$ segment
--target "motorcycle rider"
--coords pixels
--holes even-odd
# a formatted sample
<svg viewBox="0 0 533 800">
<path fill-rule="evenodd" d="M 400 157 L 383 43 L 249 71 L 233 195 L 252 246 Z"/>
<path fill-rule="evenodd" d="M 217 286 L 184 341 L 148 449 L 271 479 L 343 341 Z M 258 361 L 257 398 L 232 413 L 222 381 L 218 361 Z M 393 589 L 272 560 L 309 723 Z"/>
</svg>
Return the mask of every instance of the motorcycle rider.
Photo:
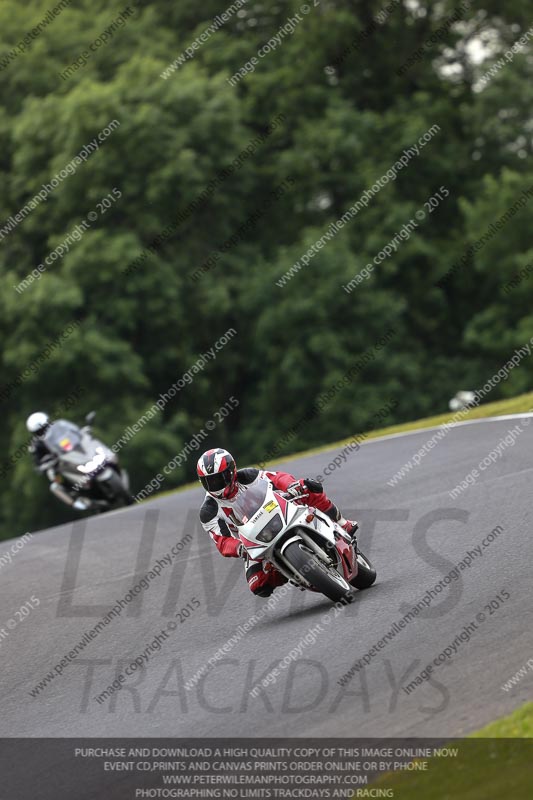
<svg viewBox="0 0 533 800">
<path fill-rule="evenodd" d="M 88 510 L 93 505 L 89 498 L 76 496 L 75 490 L 63 481 L 62 476 L 56 471 L 57 459 L 55 454 L 49 450 L 44 439 L 45 434 L 53 423 L 45 412 L 34 412 L 26 420 L 26 428 L 32 435 L 28 450 L 34 459 L 36 471 L 47 474 L 50 484 L 50 491 L 60 500 L 67 505 L 77 510 L 82 511 Z"/>
<path fill-rule="evenodd" d="M 233 456 L 225 449 L 216 448 L 206 451 L 199 459 L 197 465 L 198 477 L 207 494 L 200 510 L 200 520 L 204 529 L 211 537 L 222 555 L 228 557 L 246 557 L 245 574 L 250 589 L 256 596 L 269 597 L 275 588 L 287 582 L 286 578 L 268 562 L 251 560 L 237 535 L 237 528 L 232 519 L 232 504 L 243 487 L 252 485 L 259 478 L 267 478 L 275 488 L 296 503 L 317 508 L 333 520 L 339 523 L 352 538 L 353 544 L 357 544 L 355 535 L 359 524 L 344 518 L 338 508 L 324 493 L 322 484 L 312 479 L 297 479 L 291 474 L 279 471 L 266 471 L 253 468 L 237 469 Z"/>
</svg>

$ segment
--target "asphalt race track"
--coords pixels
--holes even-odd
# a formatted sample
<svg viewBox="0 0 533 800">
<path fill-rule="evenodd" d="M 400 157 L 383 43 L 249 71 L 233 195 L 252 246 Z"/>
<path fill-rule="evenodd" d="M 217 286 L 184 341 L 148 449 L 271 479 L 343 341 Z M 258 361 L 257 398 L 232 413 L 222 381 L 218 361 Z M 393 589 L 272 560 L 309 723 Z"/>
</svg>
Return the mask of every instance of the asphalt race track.
<svg viewBox="0 0 533 800">
<path fill-rule="evenodd" d="M 188 490 L 129 509 L 39 532 L 0 572 L 0 588 L 3 619 L 0 734 L 5 737 L 190 736 L 363 736 L 440 737 L 464 734 L 521 705 L 531 694 L 531 676 L 507 693 L 500 687 L 533 656 L 532 566 L 533 562 L 533 427 L 528 416 L 457 425 L 393 488 L 386 483 L 435 433 L 428 430 L 366 443 L 325 481 L 328 494 L 361 523 L 360 546 L 379 570 L 377 584 L 334 618 L 329 600 L 291 587 L 189 692 L 183 686 L 267 601 L 253 598 L 244 581 L 242 561 L 222 558 L 195 522 L 202 490 Z M 80 655 L 34 697 L 29 693 L 99 620 L 188 532 L 194 535 L 169 566 L 91 641 Z M 436 594 L 428 608 L 409 621 L 342 687 L 337 681 L 415 605 L 498 526 L 502 526 L 470 564 Z M 147 663 L 104 703 L 93 699 L 171 623 L 176 625 Z M 519 424 L 521 432 L 474 484 L 453 500 L 449 492 Z M 477 618 L 477 629 L 418 687 L 407 694 L 403 689 Z M 278 465 L 300 476 L 317 476 L 339 452 L 331 450 Z M 287 661 L 275 682 L 252 697 L 250 690 L 308 635 L 298 660 Z M 5 623 L 34 595 L 40 605 L 10 630 Z M 174 616 L 191 603 L 190 615 Z M 1 542 L 2 554 L 11 545 Z"/>
</svg>

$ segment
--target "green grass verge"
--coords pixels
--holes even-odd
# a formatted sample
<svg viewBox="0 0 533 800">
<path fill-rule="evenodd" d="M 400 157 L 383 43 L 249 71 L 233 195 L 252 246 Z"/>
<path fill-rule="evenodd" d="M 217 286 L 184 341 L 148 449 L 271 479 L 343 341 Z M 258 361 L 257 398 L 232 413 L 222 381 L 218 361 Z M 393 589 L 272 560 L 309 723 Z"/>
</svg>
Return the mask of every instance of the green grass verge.
<svg viewBox="0 0 533 800">
<path fill-rule="evenodd" d="M 495 721 L 464 739 L 443 745 L 447 748 L 459 747 L 459 755 L 455 758 L 432 758 L 428 760 L 428 770 L 423 772 L 402 772 L 390 773 L 371 785 L 374 789 L 391 790 L 396 800 L 467 800 L 530 800 L 533 796 L 533 741 L 533 703 L 528 703 L 506 717 Z"/>
<path fill-rule="evenodd" d="M 480 730 L 470 735 L 471 738 L 533 738 L 533 701 L 521 707 L 508 716 L 492 722 Z M 532 774 L 532 791 L 531 795 L 533 798 L 533 771 Z"/>
<path fill-rule="evenodd" d="M 379 438 L 392 434 L 408 432 L 414 430 L 429 428 L 455 421 L 464 421 L 474 419 L 533 411 L 533 391 L 513 398 L 480 405 L 459 416 L 456 412 L 449 412 L 435 416 L 420 419 L 409 422 L 374 430 L 364 434 L 364 440 Z M 276 460 L 288 461 L 343 446 L 347 442 L 358 434 L 354 435 L 343 440 L 289 456 L 281 456 Z"/>
<path fill-rule="evenodd" d="M 460 421 L 494 416 L 533 411 L 533 392 L 508 399 L 481 405 L 460 416 Z M 364 440 L 380 438 L 392 434 L 433 427 L 450 422 L 457 418 L 456 412 L 448 412 L 443 414 L 370 431 L 359 435 L 364 436 Z M 288 462 L 322 452 L 342 447 L 358 434 L 354 433 L 353 435 L 343 440 L 289 455 L 281 455 L 274 460 L 267 462 L 266 467 L 281 461 Z M 193 488 L 197 488 L 198 484 L 194 482 L 145 498 L 151 500 Z"/>
</svg>

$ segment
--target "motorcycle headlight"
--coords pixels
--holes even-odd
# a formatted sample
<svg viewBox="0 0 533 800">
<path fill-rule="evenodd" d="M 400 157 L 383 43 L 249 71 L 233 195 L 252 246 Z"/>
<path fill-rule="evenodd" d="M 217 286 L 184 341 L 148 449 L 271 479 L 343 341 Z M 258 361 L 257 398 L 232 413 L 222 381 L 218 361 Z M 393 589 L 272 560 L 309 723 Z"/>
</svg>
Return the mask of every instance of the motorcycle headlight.
<svg viewBox="0 0 533 800">
<path fill-rule="evenodd" d="M 282 530 L 283 524 L 282 520 L 279 514 L 276 514 L 267 524 L 256 537 L 259 541 L 266 543 L 271 542 L 276 535 Z"/>
</svg>

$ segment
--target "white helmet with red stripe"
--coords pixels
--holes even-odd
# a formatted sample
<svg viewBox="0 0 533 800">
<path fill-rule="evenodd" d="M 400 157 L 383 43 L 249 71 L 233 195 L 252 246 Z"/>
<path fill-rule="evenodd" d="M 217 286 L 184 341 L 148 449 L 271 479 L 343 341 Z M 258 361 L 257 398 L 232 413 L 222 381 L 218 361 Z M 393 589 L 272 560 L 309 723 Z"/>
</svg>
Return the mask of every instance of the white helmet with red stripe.
<svg viewBox="0 0 533 800">
<path fill-rule="evenodd" d="M 230 499 L 236 495 L 238 487 L 237 478 L 237 470 L 235 461 L 233 457 L 227 450 L 220 448 L 216 448 L 206 451 L 199 459 L 197 465 L 197 471 L 198 477 L 204 488 L 210 495 L 216 498 L 221 498 Z"/>
</svg>

